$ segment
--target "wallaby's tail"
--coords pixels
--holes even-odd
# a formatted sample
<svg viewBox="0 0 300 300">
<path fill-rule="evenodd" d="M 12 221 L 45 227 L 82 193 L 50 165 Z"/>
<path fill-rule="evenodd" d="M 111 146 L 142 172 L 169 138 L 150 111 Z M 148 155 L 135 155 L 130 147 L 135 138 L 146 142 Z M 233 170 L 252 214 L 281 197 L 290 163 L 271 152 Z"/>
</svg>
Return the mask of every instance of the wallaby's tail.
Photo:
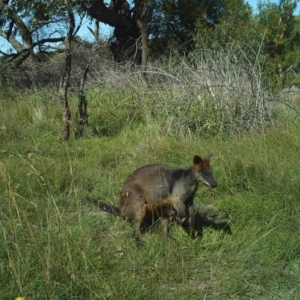
<svg viewBox="0 0 300 300">
<path fill-rule="evenodd" d="M 104 202 L 94 198 L 87 196 L 86 199 L 87 200 L 98 206 L 99 208 L 108 213 L 118 216 L 120 215 L 120 209 L 117 207 Z"/>
</svg>

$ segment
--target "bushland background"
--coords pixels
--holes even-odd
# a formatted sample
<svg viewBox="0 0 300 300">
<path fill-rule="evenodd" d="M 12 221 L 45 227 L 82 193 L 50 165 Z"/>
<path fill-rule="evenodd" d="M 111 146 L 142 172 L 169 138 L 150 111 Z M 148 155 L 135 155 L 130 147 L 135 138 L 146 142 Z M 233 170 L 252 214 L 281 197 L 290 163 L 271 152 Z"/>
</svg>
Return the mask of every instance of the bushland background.
<svg viewBox="0 0 300 300">
<path fill-rule="evenodd" d="M 299 79 L 299 16 L 295 16 L 297 1 L 261 2 L 255 15 L 246 1 L 229 1 L 198 1 L 163 1 L 154 3 L 151 18 L 140 18 L 147 26 L 147 61 L 142 59 L 144 41 L 138 38 L 135 42 L 137 52 L 115 46 L 121 43 L 120 31 L 114 30 L 111 39 L 105 39 L 97 31 L 97 22 L 91 18 L 89 25 L 96 40 L 85 41 L 70 30 L 73 12 L 76 27 L 81 17 L 88 18 L 88 8 L 80 6 L 77 1 L 31 1 L 0 1 L 0 33 L 11 45 L 10 52 L 1 50 L 0 83 L 0 299 L 14 299 L 19 296 L 31 299 L 300 299 L 300 248 L 299 175 L 300 163 L 299 116 L 300 112 Z M 151 163 L 161 163 L 179 167 L 189 166 L 195 154 L 204 156 L 213 152 L 212 166 L 219 186 L 213 191 L 201 185 L 194 201 L 197 209 L 204 212 L 208 205 L 214 206 L 213 218 L 230 218 L 231 234 L 205 227 L 202 238 L 192 239 L 175 223 L 170 229 L 175 241 L 161 236 L 159 225 L 143 235 L 144 247 L 137 248 L 133 242 L 131 223 L 100 211 L 85 199 L 87 195 L 115 204 L 123 182 L 130 173 L 140 166 Z M 138 16 L 144 16 L 139 9 L 141 2 L 127 3 L 130 11 L 120 10 L 121 2 L 114 2 L 109 6 L 101 7 L 102 1 L 96 1 L 103 11 L 109 10 L 134 23 Z M 66 102 L 70 110 L 70 136 L 64 139 L 60 131 Z M 85 93 L 86 114 L 84 119 L 79 109 L 82 93 Z M 66 73 L 67 57 L 71 57 L 71 71 Z M 62 103 L 62 89 L 67 95 Z M 60 23 L 60 31 L 52 26 Z M 28 29 L 29 37 L 21 36 Z M 87 78 L 83 79 L 89 63 Z"/>
</svg>

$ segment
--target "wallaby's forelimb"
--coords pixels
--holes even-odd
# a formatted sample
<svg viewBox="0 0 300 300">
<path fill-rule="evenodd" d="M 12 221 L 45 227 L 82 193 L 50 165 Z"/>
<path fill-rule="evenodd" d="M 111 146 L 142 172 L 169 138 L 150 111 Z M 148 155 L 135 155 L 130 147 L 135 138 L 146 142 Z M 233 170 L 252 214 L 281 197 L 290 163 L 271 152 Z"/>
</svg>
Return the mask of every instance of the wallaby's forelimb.
<svg viewBox="0 0 300 300">
<path fill-rule="evenodd" d="M 177 197 L 172 197 L 171 200 L 172 205 L 175 209 L 179 218 L 183 218 L 187 216 L 186 207 L 184 203 L 181 198 Z"/>
<path fill-rule="evenodd" d="M 192 198 L 191 200 L 189 200 L 187 204 L 188 208 L 188 210 L 189 220 L 188 220 L 190 227 L 190 235 L 194 234 L 193 233 L 195 222 L 195 210 L 193 200 Z"/>
</svg>

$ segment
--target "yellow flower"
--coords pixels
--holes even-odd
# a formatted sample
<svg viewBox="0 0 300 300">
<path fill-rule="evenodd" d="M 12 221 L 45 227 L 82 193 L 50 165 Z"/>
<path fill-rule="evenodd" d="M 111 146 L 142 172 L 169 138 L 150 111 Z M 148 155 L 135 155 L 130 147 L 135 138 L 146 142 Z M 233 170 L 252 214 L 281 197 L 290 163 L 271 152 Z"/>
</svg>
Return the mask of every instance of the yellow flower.
<svg viewBox="0 0 300 300">
<path fill-rule="evenodd" d="M 14 300 L 25 300 L 25 298 L 23 297 L 18 297 Z"/>
</svg>

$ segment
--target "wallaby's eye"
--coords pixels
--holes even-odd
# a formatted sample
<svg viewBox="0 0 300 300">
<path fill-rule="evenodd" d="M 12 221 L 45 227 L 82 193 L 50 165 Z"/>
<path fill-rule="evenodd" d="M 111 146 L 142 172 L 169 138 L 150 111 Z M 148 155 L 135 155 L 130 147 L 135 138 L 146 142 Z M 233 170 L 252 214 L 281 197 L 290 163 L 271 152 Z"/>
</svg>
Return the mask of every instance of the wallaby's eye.
<svg viewBox="0 0 300 300">
<path fill-rule="evenodd" d="M 210 172 L 206 172 L 205 174 L 205 178 L 207 178 L 212 177 L 212 173 Z"/>
</svg>

